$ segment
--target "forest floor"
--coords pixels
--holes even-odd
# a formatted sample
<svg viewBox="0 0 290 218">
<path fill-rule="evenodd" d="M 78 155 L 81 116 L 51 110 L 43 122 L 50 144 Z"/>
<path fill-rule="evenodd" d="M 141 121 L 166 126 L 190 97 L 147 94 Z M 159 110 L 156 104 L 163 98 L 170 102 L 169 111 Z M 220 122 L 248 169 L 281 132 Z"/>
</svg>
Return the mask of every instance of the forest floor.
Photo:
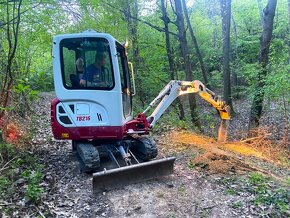
<svg viewBox="0 0 290 218">
<path fill-rule="evenodd" d="M 77 159 L 71 149 L 71 143 L 66 141 L 58 141 L 53 139 L 50 126 L 50 103 L 54 93 L 43 93 L 34 107 L 34 137 L 32 141 L 33 145 L 30 149 L 29 153 L 37 156 L 38 162 L 42 164 L 41 172 L 43 176 L 40 186 L 44 189 L 41 195 L 41 201 L 35 204 L 25 200 L 19 195 L 15 195 L 9 199 L 0 200 L 0 211 L 4 217 L 147 217 L 290 217 L 289 201 L 290 179 L 289 156 L 283 159 L 273 159 L 267 150 L 254 147 L 242 142 L 218 143 L 215 139 L 188 131 L 172 129 L 166 132 L 158 132 L 153 135 L 158 145 L 160 157 L 176 155 L 175 171 L 171 176 L 131 185 L 119 189 L 101 193 L 95 196 L 92 192 L 92 175 L 80 174 Z M 19 180 L 17 186 L 23 189 Z"/>
</svg>

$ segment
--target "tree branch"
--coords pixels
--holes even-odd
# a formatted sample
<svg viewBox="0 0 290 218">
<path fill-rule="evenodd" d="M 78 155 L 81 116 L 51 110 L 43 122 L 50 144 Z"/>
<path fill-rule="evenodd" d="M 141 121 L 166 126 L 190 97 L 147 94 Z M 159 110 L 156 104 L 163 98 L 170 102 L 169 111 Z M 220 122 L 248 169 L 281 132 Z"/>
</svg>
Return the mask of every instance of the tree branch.
<svg viewBox="0 0 290 218">
<path fill-rule="evenodd" d="M 10 24 L 10 23 L 15 21 L 17 19 L 17 15 L 16 17 L 14 17 L 10 20 L 6 21 L 8 22 L 3 23 L 2 24 L 0 20 L 0 28 L 4 28 L 4 26 Z M 21 12 L 20 11 L 20 15 L 21 15 L 32 9 L 33 9 L 41 4 L 42 3 L 39 3 L 35 5 L 34 6 L 27 9 Z"/>
<path fill-rule="evenodd" d="M 130 17 L 130 18 L 138 21 L 160 32 L 165 32 L 164 28 L 160 27 L 150 23 L 147 21 L 141 19 L 137 17 L 133 16 L 132 15 L 127 13 L 126 11 L 119 9 L 111 4 L 106 2 L 101 2 L 104 4 L 105 4 L 110 7 L 120 12 L 125 14 Z M 178 34 L 174 33 L 169 31 L 170 34 L 175 36 L 178 37 Z"/>
</svg>

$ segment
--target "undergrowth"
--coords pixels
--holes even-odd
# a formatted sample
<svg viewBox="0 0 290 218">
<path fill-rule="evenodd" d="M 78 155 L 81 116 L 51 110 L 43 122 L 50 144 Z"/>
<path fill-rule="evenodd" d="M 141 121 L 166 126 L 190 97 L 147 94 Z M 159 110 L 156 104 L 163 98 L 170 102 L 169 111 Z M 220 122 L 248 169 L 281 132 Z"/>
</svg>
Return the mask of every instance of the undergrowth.
<svg viewBox="0 0 290 218">
<path fill-rule="evenodd" d="M 254 204 L 258 205 L 273 206 L 283 213 L 284 212 L 288 210 L 289 210 L 290 199 L 290 195 L 289 190 L 280 186 L 281 187 L 277 187 L 273 184 L 265 177 L 258 173 L 250 173 L 249 177 L 248 178 L 248 189 L 250 193 L 254 194 L 255 198 L 254 200 Z"/>
<path fill-rule="evenodd" d="M 226 187 L 225 194 L 229 195 L 242 196 L 250 196 L 251 199 L 250 202 L 258 210 L 261 206 L 264 210 L 261 215 L 265 215 L 269 217 L 282 217 L 286 216 L 289 212 L 290 208 L 289 206 L 290 202 L 290 193 L 288 185 L 278 184 L 270 179 L 256 172 L 252 172 L 245 178 L 238 177 L 226 178 L 220 182 Z M 239 209 L 245 206 L 245 201 L 234 202 L 231 206 L 235 209 Z"/>
<path fill-rule="evenodd" d="M 13 211 L 9 209 L 1 206 L 7 204 L 4 202 L 17 202 L 22 205 L 31 204 L 36 204 L 40 202 L 42 195 L 43 191 L 44 191 L 40 184 L 42 182 L 43 178 L 42 170 L 43 166 L 37 162 L 37 157 L 24 150 L 17 148 L 10 144 L 3 142 L 0 137 L 0 199 L 1 203 L 0 210 L 1 211 L 8 214 Z"/>
</svg>

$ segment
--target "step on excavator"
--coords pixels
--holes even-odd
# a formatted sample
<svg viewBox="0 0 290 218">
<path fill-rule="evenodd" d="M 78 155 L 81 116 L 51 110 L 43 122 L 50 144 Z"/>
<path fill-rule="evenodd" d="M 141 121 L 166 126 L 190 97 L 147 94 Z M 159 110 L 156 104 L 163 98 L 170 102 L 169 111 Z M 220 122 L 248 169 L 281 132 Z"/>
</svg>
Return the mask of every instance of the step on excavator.
<svg viewBox="0 0 290 218">
<path fill-rule="evenodd" d="M 81 33 L 57 35 L 53 39 L 53 67 L 56 98 L 51 101 L 51 125 L 54 138 L 60 140 L 72 140 L 72 148 L 79 160 L 81 172 L 93 173 L 93 192 L 98 192 L 124 186 L 125 185 L 168 175 L 173 172 L 175 157 L 156 159 L 158 151 L 155 141 L 148 134 L 158 120 L 175 99 L 179 96 L 191 93 L 195 93 L 208 102 L 218 111 L 221 119 L 225 120 L 230 119 L 228 108 L 221 98 L 207 88 L 199 81 L 180 81 L 174 80 L 170 81 L 144 111 L 133 117 L 132 106 L 132 97 L 136 94 L 133 67 L 131 63 L 127 61 L 126 45 L 120 43 L 109 34 L 96 32 L 91 29 Z M 154 112 L 147 116 L 149 110 Z"/>
</svg>

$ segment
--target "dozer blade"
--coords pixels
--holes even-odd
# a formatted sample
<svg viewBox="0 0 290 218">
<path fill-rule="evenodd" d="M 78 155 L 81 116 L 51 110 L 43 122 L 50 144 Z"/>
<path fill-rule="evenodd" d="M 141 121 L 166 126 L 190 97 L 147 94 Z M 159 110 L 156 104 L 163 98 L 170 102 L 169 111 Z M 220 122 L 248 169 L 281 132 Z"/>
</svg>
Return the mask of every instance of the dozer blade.
<svg viewBox="0 0 290 218">
<path fill-rule="evenodd" d="M 171 157 L 165 158 L 159 160 L 155 160 L 151 161 L 123 167 L 95 173 L 93 175 L 93 189 L 94 193 L 96 193 L 122 187 L 130 184 L 148 180 L 163 176 L 169 175 L 169 174 L 173 173 L 173 168 L 175 157 Z"/>
</svg>

